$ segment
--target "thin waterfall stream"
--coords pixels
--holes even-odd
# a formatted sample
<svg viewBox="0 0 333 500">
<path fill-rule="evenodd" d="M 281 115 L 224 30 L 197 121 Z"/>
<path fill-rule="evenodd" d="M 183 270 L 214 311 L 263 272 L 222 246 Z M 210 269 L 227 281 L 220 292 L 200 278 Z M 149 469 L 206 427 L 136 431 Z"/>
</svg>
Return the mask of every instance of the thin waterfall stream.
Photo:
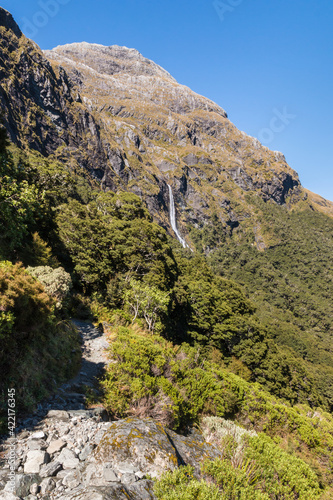
<svg viewBox="0 0 333 500">
<path fill-rule="evenodd" d="M 171 226 L 179 241 L 182 245 L 184 248 L 188 247 L 187 243 L 185 241 L 181 236 L 177 228 L 176 221 L 176 215 L 175 208 L 174 199 L 171 186 L 167 184 L 169 191 L 169 204 L 170 220 Z"/>
</svg>

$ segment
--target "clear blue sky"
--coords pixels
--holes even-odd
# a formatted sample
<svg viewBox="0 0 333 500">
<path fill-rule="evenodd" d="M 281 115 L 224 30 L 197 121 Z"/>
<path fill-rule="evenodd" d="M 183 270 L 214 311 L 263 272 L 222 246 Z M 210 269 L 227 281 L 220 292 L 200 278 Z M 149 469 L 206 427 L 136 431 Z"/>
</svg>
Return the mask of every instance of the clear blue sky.
<svg viewBox="0 0 333 500">
<path fill-rule="evenodd" d="M 178 0 L 160 1 L 124 0 L 115 2 L 106 0 L 0 0 L 0 5 L 12 13 L 23 31 L 45 50 L 66 43 L 85 41 L 108 45 L 117 44 L 135 48 L 165 68 L 181 83 L 216 102 L 226 110 L 231 120 L 238 128 L 259 139 L 271 149 L 282 151 L 291 167 L 299 173 L 303 186 L 333 201 L 333 104 L 332 100 L 333 76 L 333 0 L 222 0 L 218 2 L 211 0 Z"/>
</svg>

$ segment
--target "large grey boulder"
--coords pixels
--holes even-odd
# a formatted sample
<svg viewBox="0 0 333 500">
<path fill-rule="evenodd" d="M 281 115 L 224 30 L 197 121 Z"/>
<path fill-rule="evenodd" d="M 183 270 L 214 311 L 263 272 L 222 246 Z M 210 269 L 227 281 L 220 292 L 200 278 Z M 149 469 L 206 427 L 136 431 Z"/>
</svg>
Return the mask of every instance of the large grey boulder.
<svg viewBox="0 0 333 500">
<path fill-rule="evenodd" d="M 202 434 L 197 429 L 191 429 L 191 432 L 186 436 L 180 435 L 168 429 L 166 431 L 170 440 L 170 441 L 175 448 L 177 452 L 178 457 L 181 457 L 182 463 L 185 465 L 191 465 L 194 469 L 196 476 L 200 476 L 200 468 L 202 461 L 206 459 L 213 460 L 216 458 L 221 457 L 222 454 L 220 450 L 206 441 Z"/>
<path fill-rule="evenodd" d="M 30 488 L 32 484 L 37 483 L 37 485 L 40 481 L 40 480 L 39 476 L 35 474 L 16 474 L 15 477 L 15 493 L 18 497 L 22 498 L 28 495 L 30 491 Z"/>
<path fill-rule="evenodd" d="M 133 473 L 137 470 L 143 471 L 155 478 L 167 470 L 174 470 L 180 464 L 175 449 L 170 442 L 168 435 L 162 425 L 152 419 L 127 418 L 113 423 L 106 432 L 92 455 L 97 464 L 103 465 L 108 464 L 115 470 L 123 471 L 122 474 L 129 473 Z"/>
<path fill-rule="evenodd" d="M 60 439 L 52 441 L 51 442 L 47 449 L 47 452 L 51 455 L 60 451 L 65 447 L 66 447 L 66 442 Z"/>
<path fill-rule="evenodd" d="M 41 467 L 39 474 L 42 478 L 55 476 L 62 468 L 62 463 L 61 465 L 58 461 L 54 461 L 50 463 Z"/>
<path fill-rule="evenodd" d="M 126 488 L 122 485 L 118 483 L 112 483 L 112 485 L 105 487 L 88 487 L 83 490 L 74 493 L 64 494 L 61 500 L 153 500 L 156 498 L 153 494 L 148 491 L 151 485 L 145 484 L 142 490 L 130 490 Z M 153 483 L 150 480 L 149 483 Z"/>
<path fill-rule="evenodd" d="M 79 464 L 79 460 L 76 455 L 73 451 L 67 448 L 64 448 L 61 452 L 59 456 L 57 457 L 57 461 L 62 465 L 64 469 L 75 469 Z"/>
<path fill-rule="evenodd" d="M 203 460 L 208 459 L 212 460 L 221 456 L 221 452 L 214 446 L 207 442 L 199 431 L 193 430 L 186 436 L 180 435 L 164 427 L 159 423 L 150 418 L 143 419 L 133 418 L 128 418 L 113 423 L 105 433 L 96 449 L 87 460 L 91 467 L 91 476 L 103 477 L 102 467 L 111 467 L 124 483 L 130 478 L 129 474 L 135 474 L 139 477 L 141 471 L 152 477 L 158 477 L 167 470 L 174 470 L 180 465 L 190 465 L 194 467 L 196 475 L 200 476 L 200 467 Z"/>
</svg>

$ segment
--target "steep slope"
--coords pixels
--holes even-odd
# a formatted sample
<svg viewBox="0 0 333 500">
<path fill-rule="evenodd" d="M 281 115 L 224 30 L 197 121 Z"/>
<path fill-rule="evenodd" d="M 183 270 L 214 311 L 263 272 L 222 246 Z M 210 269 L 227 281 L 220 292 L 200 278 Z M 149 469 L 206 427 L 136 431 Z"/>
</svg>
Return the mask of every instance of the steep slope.
<svg viewBox="0 0 333 500">
<path fill-rule="evenodd" d="M 56 73 L 44 57 L 36 44 L 29 40 L 22 34 L 9 13 L 0 8 L 0 101 L 5 125 L 12 141 L 21 147 L 38 151 L 46 157 L 57 151 L 57 156 L 66 160 L 71 157 L 74 164 L 78 164 L 90 170 L 93 175 L 96 167 L 100 162 L 100 143 L 98 127 L 93 117 L 82 104 L 65 71 L 61 67 Z"/>
<path fill-rule="evenodd" d="M 122 186 L 147 199 L 150 210 L 158 217 L 160 210 L 168 205 L 167 183 L 171 184 L 175 191 L 176 202 L 182 209 L 181 220 L 201 227 L 216 210 L 224 226 L 236 227 L 240 220 L 252 215 L 243 196 L 246 191 L 255 191 L 266 200 L 271 199 L 280 204 L 284 204 L 288 196 L 299 199 L 301 190 L 297 174 L 290 169 L 281 153 L 271 152 L 256 140 L 237 130 L 227 118 L 225 111 L 211 101 L 178 84 L 167 72 L 134 50 L 116 46 L 108 47 L 83 42 L 59 47 L 44 53 L 55 67 L 62 66 L 78 86 L 80 94 L 92 113 L 98 113 L 103 137 L 108 149 L 108 163 L 102 181 L 103 187 L 113 189 Z"/>
<path fill-rule="evenodd" d="M 190 242 L 188 231 L 189 226 L 200 228 L 211 222 L 213 214 L 217 215 L 223 231 L 228 232 L 242 225 L 255 234 L 260 248 L 260 236 L 254 208 L 246 199 L 246 193 L 254 193 L 263 199 L 290 206 L 313 197 L 302 189 L 297 174 L 289 167 L 282 153 L 270 151 L 253 138 L 238 130 L 228 119 L 224 110 L 210 100 L 196 94 L 188 88 L 179 84 L 163 69 L 134 50 L 116 46 L 108 47 L 83 42 L 58 47 L 43 54 L 34 43 L 24 37 L 8 12 L 1 9 L 0 101 L 5 115 L 5 124 L 12 140 L 20 146 L 36 150 L 47 156 L 52 156 L 68 164 L 72 169 L 83 167 L 107 190 L 125 189 L 140 195 L 146 202 L 155 219 L 172 233 L 168 218 L 169 200 L 168 183 L 173 189 L 180 233 Z M 333 207 L 328 201 L 313 200 L 321 210 L 330 211 Z"/>
</svg>

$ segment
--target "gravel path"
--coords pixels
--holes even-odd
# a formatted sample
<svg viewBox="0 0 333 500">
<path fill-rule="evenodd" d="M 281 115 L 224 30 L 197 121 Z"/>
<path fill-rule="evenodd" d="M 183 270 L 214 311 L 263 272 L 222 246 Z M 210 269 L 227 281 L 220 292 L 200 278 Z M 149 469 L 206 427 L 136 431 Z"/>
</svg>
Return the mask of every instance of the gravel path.
<svg viewBox="0 0 333 500">
<path fill-rule="evenodd" d="M 82 361 L 80 373 L 68 384 L 78 386 L 87 385 L 94 386 L 94 380 L 100 376 L 107 365 L 107 356 L 105 350 L 109 345 L 105 335 L 98 329 L 93 326 L 90 322 L 79 320 L 72 320 L 72 322 L 80 332 L 82 340 Z"/>
<path fill-rule="evenodd" d="M 85 408 L 84 386 L 95 386 L 96 377 L 101 375 L 107 364 L 106 348 L 108 344 L 106 336 L 89 322 L 77 320 L 72 320 L 82 336 L 82 362 L 80 371 L 73 379 L 62 385 L 54 395 L 40 404 L 36 412 L 20 422 L 16 429 L 15 436 L 7 438 L 0 445 L 0 500 L 125 500 L 130 498 L 134 500 L 156 500 L 152 490 L 152 482 L 146 479 L 140 465 L 126 461 L 122 454 L 116 461 L 105 464 L 103 459 L 97 463 L 94 454 L 96 448 L 105 434 L 113 425 L 103 408 Z"/>
<path fill-rule="evenodd" d="M 102 374 L 108 363 L 106 349 L 109 345 L 105 334 L 88 321 L 73 319 L 72 322 L 79 331 L 82 339 L 81 349 L 82 353 L 82 359 L 80 371 L 73 379 L 61 385 L 55 393 L 47 399 L 38 404 L 37 410 L 31 415 L 23 420 L 18 419 L 17 426 L 18 431 L 23 429 L 32 430 L 47 414 L 51 410 L 64 410 L 69 412 L 73 415 L 87 414 L 87 416 L 102 415 L 104 411 L 103 408 L 86 409 L 86 402 L 85 389 L 87 386 L 96 391 L 97 380 Z"/>
</svg>

